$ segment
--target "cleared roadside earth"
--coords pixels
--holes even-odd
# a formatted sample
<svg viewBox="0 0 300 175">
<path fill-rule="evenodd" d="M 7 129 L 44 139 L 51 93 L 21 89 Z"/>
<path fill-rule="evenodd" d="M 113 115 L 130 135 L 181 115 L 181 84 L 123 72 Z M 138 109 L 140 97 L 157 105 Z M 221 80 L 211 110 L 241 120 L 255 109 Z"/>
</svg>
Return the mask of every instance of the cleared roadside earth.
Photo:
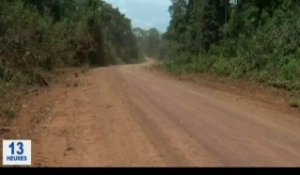
<svg viewBox="0 0 300 175">
<path fill-rule="evenodd" d="M 87 167 L 144 166 L 195 166 L 199 167 L 208 166 L 300 166 L 300 118 L 261 107 L 259 103 L 253 103 L 203 87 L 195 86 L 146 71 L 143 65 L 128 65 L 94 69 L 84 76 L 80 77 L 80 87 L 71 88 L 66 92 L 57 94 L 48 98 L 53 102 L 49 119 L 42 122 L 37 132 L 33 133 L 33 162 L 35 166 L 70 166 L 74 167 L 81 166 Z"/>
</svg>

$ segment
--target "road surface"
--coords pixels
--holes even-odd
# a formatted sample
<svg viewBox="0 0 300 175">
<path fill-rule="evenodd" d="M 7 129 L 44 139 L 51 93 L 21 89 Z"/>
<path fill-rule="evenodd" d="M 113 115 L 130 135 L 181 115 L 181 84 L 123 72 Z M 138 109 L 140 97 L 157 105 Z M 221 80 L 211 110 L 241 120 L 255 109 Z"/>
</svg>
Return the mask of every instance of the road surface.
<svg viewBox="0 0 300 175">
<path fill-rule="evenodd" d="M 190 166 L 194 167 L 245 166 L 300 166 L 300 123 L 299 118 L 261 107 L 259 103 L 253 103 L 203 87 L 196 86 L 154 73 L 146 69 L 143 65 L 128 65 L 94 69 L 79 78 L 80 82 L 79 86 L 70 88 L 64 93 L 51 96 L 53 103 L 50 119 L 42 122 L 40 129 L 33 137 L 33 162 L 35 166 L 65 167 L 117 167 L 124 166 L 137 167 L 141 166 L 176 167 L 183 167 Z"/>
</svg>

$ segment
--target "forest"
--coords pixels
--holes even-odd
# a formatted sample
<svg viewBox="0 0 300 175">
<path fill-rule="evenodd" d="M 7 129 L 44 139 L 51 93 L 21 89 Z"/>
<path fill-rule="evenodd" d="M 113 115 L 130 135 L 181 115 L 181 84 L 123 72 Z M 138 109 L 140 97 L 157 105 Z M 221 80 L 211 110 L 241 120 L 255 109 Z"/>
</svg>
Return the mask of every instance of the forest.
<svg viewBox="0 0 300 175">
<path fill-rule="evenodd" d="M 203 167 L 300 167 L 300 0 L 0 0 L 0 137 L 3 141 L 2 148 L 3 161 L 0 168 L 19 167 L 29 168 L 56 167 L 100 167 Z"/>
<path fill-rule="evenodd" d="M 18 92 L 25 87 L 33 85 L 44 86 L 48 84 L 46 75 L 59 68 L 75 66 L 79 67 L 88 66 L 105 66 L 113 64 L 129 63 L 133 63 L 140 60 L 137 42 L 135 36 L 132 31 L 131 21 L 122 14 L 119 11 L 103 1 L 95 0 L 0 0 L 0 103 L 6 105 L 0 105 L 5 116 L 14 116 L 16 109 L 15 102 L 19 100 L 22 96 L 11 92 Z"/>
<path fill-rule="evenodd" d="M 167 31 L 162 34 L 155 28 L 148 29 L 132 28 L 131 21 L 116 8 L 106 2 L 99 0 L 2 0 L 0 4 L 0 101 L 2 114 L 13 117 L 17 107 L 15 104 L 23 95 L 14 93 L 30 86 L 48 86 L 48 80 L 47 75 L 52 73 L 55 69 L 69 67 L 107 66 L 115 64 L 134 63 L 140 62 L 144 56 L 161 59 L 166 69 L 175 74 L 196 74 L 207 73 L 220 77 L 227 77 L 231 79 L 243 79 L 247 81 L 253 81 L 292 92 L 294 96 L 292 102 L 293 106 L 300 106 L 299 94 L 300 86 L 300 1 L 294 0 L 171 0 L 172 4 L 169 9 L 171 20 Z"/>
<path fill-rule="evenodd" d="M 209 73 L 217 76 L 226 77 L 233 79 L 243 79 L 265 84 L 290 91 L 294 91 L 299 92 L 300 84 L 300 1 L 294 0 L 185 0 L 172 0 L 172 4 L 169 10 L 172 19 L 169 27 L 167 31 L 163 36 L 164 42 L 162 52 L 160 56 L 164 61 L 165 67 L 170 71 L 177 74 L 190 73 Z"/>
</svg>

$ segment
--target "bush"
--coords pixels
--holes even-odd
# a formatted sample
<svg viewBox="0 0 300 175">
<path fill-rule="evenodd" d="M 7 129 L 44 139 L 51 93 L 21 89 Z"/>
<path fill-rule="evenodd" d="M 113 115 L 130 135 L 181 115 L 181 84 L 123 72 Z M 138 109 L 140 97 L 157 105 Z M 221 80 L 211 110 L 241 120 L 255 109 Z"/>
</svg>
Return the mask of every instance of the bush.
<svg viewBox="0 0 300 175">
<path fill-rule="evenodd" d="M 290 101 L 290 106 L 295 108 L 299 108 L 300 106 L 300 99 L 296 98 L 292 98 Z"/>
</svg>

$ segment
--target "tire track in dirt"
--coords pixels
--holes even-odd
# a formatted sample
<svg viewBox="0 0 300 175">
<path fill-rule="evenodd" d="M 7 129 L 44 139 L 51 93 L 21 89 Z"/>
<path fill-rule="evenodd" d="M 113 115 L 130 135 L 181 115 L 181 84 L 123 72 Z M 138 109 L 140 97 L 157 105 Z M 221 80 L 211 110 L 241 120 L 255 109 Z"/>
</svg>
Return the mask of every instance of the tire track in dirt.
<svg viewBox="0 0 300 175">
<path fill-rule="evenodd" d="M 260 107 L 259 102 L 255 103 L 241 99 L 237 102 L 232 94 L 232 96 L 201 87 L 192 86 L 186 83 L 152 73 L 143 69 L 146 64 L 131 65 L 94 69 L 84 76 L 80 77 L 80 86 L 69 88 L 67 93 L 58 95 L 52 98 L 53 102 L 51 119 L 42 123 L 41 130 L 33 136 L 34 166 L 69 167 L 86 166 L 90 167 L 141 166 L 300 166 L 300 123 L 298 118 L 272 110 Z"/>
</svg>

